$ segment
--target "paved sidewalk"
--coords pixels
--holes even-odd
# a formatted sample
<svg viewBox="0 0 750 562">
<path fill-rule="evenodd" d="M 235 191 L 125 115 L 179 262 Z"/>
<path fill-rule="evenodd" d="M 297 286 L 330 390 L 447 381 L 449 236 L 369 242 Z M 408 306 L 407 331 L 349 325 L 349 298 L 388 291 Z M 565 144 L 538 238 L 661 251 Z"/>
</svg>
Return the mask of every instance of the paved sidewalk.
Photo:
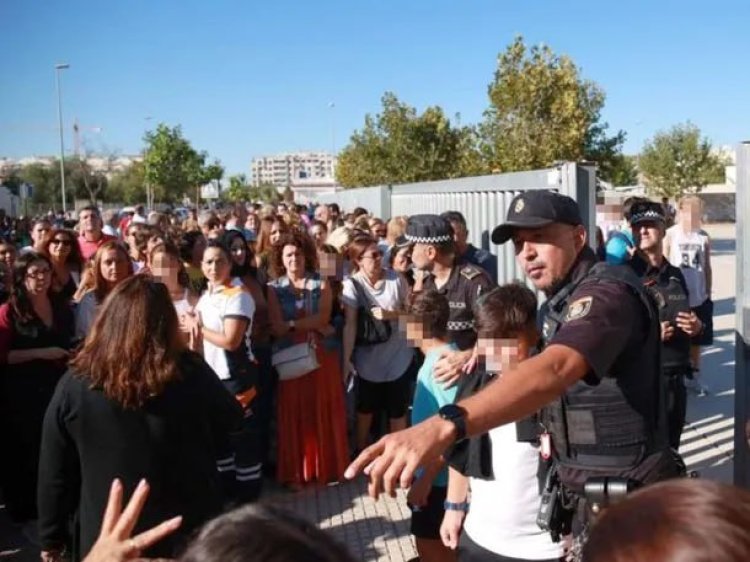
<svg viewBox="0 0 750 562">
<path fill-rule="evenodd" d="M 711 388 L 711 395 L 704 397 L 689 396 L 688 404 L 688 423 L 682 438 L 681 450 L 690 470 L 698 470 L 702 477 L 732 483 L 734 372 L 734 306 L 735 262 L 734 225 L 717 225 L 706 228 L 714 239 L 713 255 L 715 317 L 714 321 L 715 343 L 703 352 L 702 381 Z M 311 489 L 296 493 L 269 490 L 264 500 L 288 509 L 328 530 L 347 546 L 357 560 L 370 561 L 406 562 L 417 555 L 409 532 L 409 513 L 403 491 L 394 499 L 383 497 L 377 502 L 367 497 L 365 479 L 359 479 L 343 484 Z M 0 559 L 18 561 L 39 560 L 18 532 L 8 528 L 9 524 L 0 510 Z"/>
</svg>

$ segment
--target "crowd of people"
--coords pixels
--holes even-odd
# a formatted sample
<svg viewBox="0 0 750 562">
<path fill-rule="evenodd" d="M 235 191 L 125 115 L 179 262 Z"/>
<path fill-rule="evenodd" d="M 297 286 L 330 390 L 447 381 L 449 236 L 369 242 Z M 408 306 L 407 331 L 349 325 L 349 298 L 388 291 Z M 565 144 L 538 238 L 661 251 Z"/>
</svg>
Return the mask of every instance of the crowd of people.
<svg viewBox="0 0 750 562">
<path fill-rule="evenodd" d="M 520 283 L 498 286 L 497 256 L 470 244 L 466 218 L 460 212 L 382 219 L 358 208 L 343 214 L 337 205 L 239 204 L 217 210 L 192 210 L 186 219 L 167 212 L 101 213 L 94 205 L 78 210 L 76 221 L 54 214 L 24 222 L 0 216 L 0 428 L 3 448 L 13 461 L 0 463 L 0 485 L 9 517 L 37 540 L 44 560 L 123 560 L 141 557 L 178 557 L 184 561 L 272 559 L 349 560 L 345 549 L 305 522 L 257 502 L 266 478 L 292 490 L 338 482 L 365 469 L 373 495 L 407 486 L 416 546 L 422 561 L 529 560 L 656 560 L 643 554 L 615 557 L 609 545 L 626 545 L 609 537 L 637 506 L 659 503 L 650 490 L 696 490 L 718 499 L 727 490 L 689 481 L 651 485 L 592 518 L 588 478 L 611 476 L 650 485 L 683 473 L 677 450 L 685 421 L 686 383 L 701 395 L 709 390 L 698 382 L 700 348 L 712 341 L 710 241 L 700 225 L 700 199 L 680 200 L 674 227 L 665 205 L 636 197 L 605 213 L 596 251 L 590 250 L 576 202 L 549 191 L 522 193 L 510 204 L 507 221 L 492 233 L 494 244 L 511 243 L 529 282 L 548 297 L 541 313 L 536 294 Z M 634 522 L 629 527 L 635 552 L 654 552 L 648 532 Z M 711 515 L 750 522 L 750 502 L 740 494 L 740 507 Z M 662 552 L 681 552 L 680 537 L 667 526 L 661 530 Z M 560 502 L 557 524 L 543 520 L 540 504 Z M 745 539 L 735 550 L 750 555 Z"/>
</svg>

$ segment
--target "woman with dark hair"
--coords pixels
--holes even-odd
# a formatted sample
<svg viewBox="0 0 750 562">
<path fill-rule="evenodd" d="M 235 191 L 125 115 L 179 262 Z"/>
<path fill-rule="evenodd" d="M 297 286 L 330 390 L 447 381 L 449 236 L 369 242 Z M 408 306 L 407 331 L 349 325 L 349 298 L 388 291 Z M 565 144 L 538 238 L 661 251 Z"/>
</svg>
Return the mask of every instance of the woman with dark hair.
<svg viewBox="0 0 750 562">
<path fill-rule="evenodd" d="M 84 339 L 88 334 L 94 321 L 98 308 L 111 291 L 121 282 L 133 274 L 133 264 L 128 255 L 126 248 L 120 243 L 116 241 L 108 241 L 101 245 L 93 258 L 90 289 L 82 296 L 76 310 L 75 331 L 76 339 Z"/>
<path fill-rule="evenodd" d="M 413 378 L 410 368 L 414 360 L 414 352 L 398 329 L 397 321 L 400 313 L 405 309 L 410 293 L 406 280 L 396 271 L 383 269 L 383 256 L 376 240 L 369 236 L 356 237 L 349 246 L 348 252 L 353 274 L 344 283 L 343 291 L 346 319 L 344 331 L 344 362 L 346 373 L 359 376 L 356 402 L 357 418 L 357 450 L 366 448 L 374 414 L 383 413 L 389 420 L 390 432 L 404 429 L 407 424 L 406 416 L 411 399 L 411 385 Z M 369 315 L 391 329 L 388 338 L 378 343 L 357 344 L 359 314 Z"/>
<path fill-rule="evenodd" d="M 582 562 L 745 562 L 750 560 L 750 494 L 747 490 L 703 479 L 676 479 L 651 485 L 635 492 L 623 501 L 605 509 L 593 526 L 588 540 L 583 548 Z"/>
<path fill-rule="evenodd" d="M 70 518 L 77 516 L 79 536 L 72 541 L 79 548 L 72 558 L 77 561 L 89 551 L 98 534 L 112 481 L 117 477 L 128 494 L 149 482 L 152 500 L 143 510 L 136 530 L 150 527 L 165 519 L 182 515 L 182 525 L 178 533 L 138 556 L 171 556 L 189 533 L 222 509 L 222 498 L 215 465 L 216 438 L 233 429 L 241 420 L 241 410 L 199 355 L 187 351 L 179 335 L 178 320 L 165 286 L 139 274 L 118 285 L 106 299 L 83 346 L 59 384 L 45 416 L 39 476 L 39 534 L 44 560 L 58 560 L 69 541 Z"/>
<path fill-rule="evenodd" d="M 259 373 L 252 350 L 251 338 L 255 304 L 252 296 L 245 288 L 241 280 L 232 276 L 232 261 L 229 250 L 218 240 L 209 240 L 205 249 L 202 262 L 203 272 L 208 282 L 208 287 L 199 300 L 194 314 L 187 314 L 183 322 L 184 328 L 198 335 L 202 339 L 204 358 L 228 391 L 235 396 L 245 410 L 242 427 L 228 438 L 231 443 L 227 443 L 217 462 L 229 493 L 236 495 L 236 499 L 245 502 L 257 499 L 262 485 L 261 473 L 262 467 L 258 429 L 259 419 L 255 411 L 259 392 L 258 381 Z"/>
<path fill-rule="evenodd" d="M 206 280 L 203 274 L 201 265 L 203 253 L 206 247 L 206 239 L 200 231 L 190 231 L 184 233 L 179 241 L 178 247 L 183 264 L 187 273 L 192 290 L 200 294 L 206 287 Z"/>
<path fill-rule="evenodd" d="M 267 281 L 255 266 L 254 256 L 243 234 L 236 230 L 226 230 L 222 242 L 229 249 L 232 261 L 231 276 L 241 281 L 252 297 L 255 304 L 255 310 L 252 323 L 252 352 L 258 364 L 259 372 L 258 387 L 259 395 L 256 410 L 261 441 L 261 455 L 265 467 L 270 445 L 270 427 L 273 415 L 273 406 L 276 393 L 277 377 L 271 363 L 271 328 L 268 307 L 268 288 Z"/>
<path fill-rule="evenodd" d="M 52 265 L 52 283 L 51 288 L 54 293 L 58 293 L 64 298 L 71 300 L 75 294 L 80 283 L 83 261 L 75 234 L 70 230 L 54 228 L 50 231 L 43 243 L 43 253 L 49 258 Z"/>
<path fill-rule="evenodd" d="M 185 315 L 193 312 L 199 300 L 199 295 L 191 290 L 187 273 L 180 257 L 179 251 L 173 243 L 165 242 L 154 247 L 149 255 L 150 271 L 153 278 L 166 286 L 178 317 L 182 326 Z M 196 351 L 200 350 L 200 340 L 187 330 L 183 330 L 183 337 L 190 350 Z"/>
<path fill-rule="evenodd" d="M 73 334 L 73 313 L 66 300 L 51 298 L 50 289 L 53 268 L 47 257 L 32 250 L 15 261 L 10 300 L 0 307 L 0 417 L 1 447 L 4 452 L 4 460 L 0 465 L 4 494 L 9 514 L 13 520 L 21 522 L 36 519 L 36 486 L 42 423 L 44 412 L 52 396 L 56 384 L 64 372 Z"/>
<path fill-rule="evenodd" d="M 179 562 L 300 562 L 354 562 L 353 558 L 346 548 L 316 526 L 292 513 L 270 505 L 248 505 L 220 516 L 205 525 L 180 558 Z"/>
<path fill-rule="evenodd" d="M 9 296 L 12 283 L 12 275 L 13 265 L 17 256 L 17 250 L 12 243 L 0 238 L 0 304 L 6 302 Z"/>
<path fill-rule="evenodd" d="M 319 345 L 320 333 L 328 331 L 332 302 L 330 284 L 317 273 L 317 257 L 314 242 L 304 233 L 296 231 L 283 236 L 273 247 L 272 267 L 281 275 L 269 285 L 273 290 L 269 292 L 269 311 L 273 333 L 278 339 L 274 346 L 276 351 L 298 344 L 309 342 L 313 345 L 320 367 L 296 379 L 280 381 L 278 389 L 278 428 L 277 477 L 279 482 L 296 487 L 315 481 L 323 484 L 339 480 L 343 476 L 348 460 L 346 421 L 339 354 Z"/>
</svg>

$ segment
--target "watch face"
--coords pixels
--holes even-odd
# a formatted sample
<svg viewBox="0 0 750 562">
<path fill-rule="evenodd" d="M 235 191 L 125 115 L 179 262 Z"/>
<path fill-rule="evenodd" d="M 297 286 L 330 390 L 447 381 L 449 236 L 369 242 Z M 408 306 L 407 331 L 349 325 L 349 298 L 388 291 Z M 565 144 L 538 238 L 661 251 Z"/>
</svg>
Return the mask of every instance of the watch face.
<svg viewBox="0 0 750 562">
<path fill-rule="evenodd" d="M 439 412 L 441 417 L 444 419 L 452 420 L 458 418 L 462 418 L 464 415 L 463 409 L 455 404 L 449 404 L 440 408 Z"/>
</svg>

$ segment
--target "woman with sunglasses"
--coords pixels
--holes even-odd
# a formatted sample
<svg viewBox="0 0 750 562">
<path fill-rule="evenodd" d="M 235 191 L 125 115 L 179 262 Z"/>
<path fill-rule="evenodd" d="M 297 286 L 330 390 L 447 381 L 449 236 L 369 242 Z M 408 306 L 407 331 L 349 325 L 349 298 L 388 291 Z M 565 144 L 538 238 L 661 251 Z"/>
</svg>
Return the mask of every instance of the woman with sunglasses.
<svg viewBox="0 0 750 562">
<path fill-rule="evenodd" d="M 43 254 L 32 251 L 20 257 L 14 264 L 10 301 L 0 307 L 0 413 L 0 450 L 4 451 L 3 461 L 0 465 L 4 495 L 10 517 L 16 522 L 23 523 L 36 518 L 36 487 L 42 423 L 45 411 L 59 379 L 66 370 L 68 351 L 71 347 L 73 320 L 72 311 L 66 300 L 56 298 L 51 294 L 52 264 Z"/>
<path fill-rule="evenodd" d="M 344 331 L 344 345 L 345 375 L 355 374 L 359 377 L 356 400 L 357 422 L 357 449 L 362 451 L 367 445 L 374 413 L 384 413 L 388 418 L 391 432 L 406 428 L 406 415 L 411 398 L 410 394 L 412 377 L 410 369 L 414 359 L 414 352 L 398 329 L 397 323 L 400 312 L 405 308 L 409 294 L 409 287 L 403 276 L 396 272 L 383 268 L 383 256 L 376 240 L 369 236 L 354 238 L 348 249 L 353 274 L 344 282 L 343 295 L 346 319 Z M 385 342 L 370 344 L 357 344 L 358 314 L 371 314 L 376 320 L 386 322 L 390 327 L 390 336 Z"/>
<path fill-rule="evenodd" d="M 80 281 L 82 266 L 82 259 L 75 235 L 72 231 L 61 229 L 52 229 L 45 239 L 43 246 L 43 253 L 49 258 L 52 265 L 52 278 L 51 291 L 70 301 L 74 297 Z"/>
<path fill-rule="evenodd" d="M 99 307 L 112 290 L 121 282 L 133 274 L 133 264 L 129 257 L 126 249 L 121 243 L 114 241 L 108 241 L 101 245 L 95 254 L 92 265 L 92 285 L 79 301 L 76 311 L 75 336 L 77 340 L 83 340 L 88 334 L 93 323 Z"/>
</svg>

